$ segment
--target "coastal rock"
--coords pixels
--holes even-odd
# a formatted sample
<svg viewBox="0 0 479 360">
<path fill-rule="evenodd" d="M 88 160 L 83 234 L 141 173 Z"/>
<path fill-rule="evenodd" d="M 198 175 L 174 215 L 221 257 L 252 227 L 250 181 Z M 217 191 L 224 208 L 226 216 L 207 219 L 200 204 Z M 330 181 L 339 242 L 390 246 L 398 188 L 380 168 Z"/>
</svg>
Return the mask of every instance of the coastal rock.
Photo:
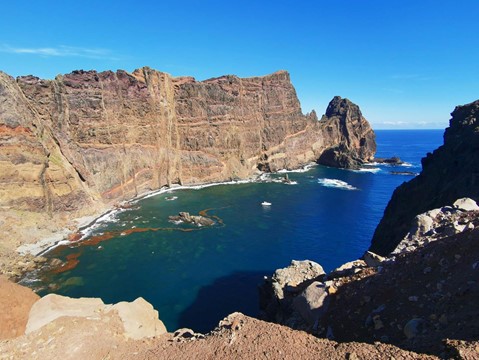
<svg viewBox="0 0 479 360">
<path fill-rule="evenodd" d="M 324 283 L 316 281 L 308 286 L 304 291 L 293 300 L 293 309 L 300 313 L 303 318 L 312 326 L 317 323 L 326 312 L 329 301 L 328 295 L 329 294 Z"/>
<path fill-rule="evenodd" d="M 393 156 L 395 157 L 387 158 L 375 158 L 374 157 L 373 162 L 384 164 L 393 165 L 395 166 L 404 164 L 404 163 L 399 157 Z"/>
<path fill-rule="evenodd" d="M 8 281 L 5 276 L 0 275 L 0 340 L 11 339 L 21 335 L 25 332 L 30 310 L 32 306 L 40 297 L 31 290 L 30 289 Z"/>
<path fill-rule="evenodd" d="M 117 317 L 123 326 L 123 336 L 136 340 L 158 336 L 166 333 L 166 329 L 162 321 L 158 319 L 158 312 L 147 302 L 143 298 L 139 298 L 130 303 L 126 302 L 122 302 L 112 305 L 105 305 L 101 299 L 97 298 L 83 298 L 75 299 L 54 294 L 49 294 L 37 301 L 31 308 L 25 333 L 29 334 L 61 318 L 67 317 L 76 318 L 82 318 L 92 322 L 105 323 Z"/>
<path fill-rule="evenodd" d="M 215 224 L 214 220 L 204 216 L 199 216 L 191 215 L 187 212 L 180 212 L 178 216 L 169 216 L 169 220 L 175 222 L 182 222 L 192 224 L 199 226 L 210 226 Z"/>
<path fill-rule="evenodd" d="M 425 245 L 438 240 L 461 233 L 465 231 L 470 231 L 479 225 L 479 209 L 476 211 L 477 205 L 472 199 L 466 198 L 455 201 L 453 207 L 448 206 L 428 211 L 415 217 L 410 230 L 391 253 L 391 255 L 395 255 L 413 251 Z M 465 210 L 467 208 L 472 210 Z"/>
<path fill-rule="evenodd" d="M 453 203 L 453 207 L 463 211 L 478 211 L 479 207 L 477 203 L 473 200 L 469 198 L 462 198 L 457 200 Z"/>
<path fill-rule="evenodd" d="M 311 284 L 315 281 L 320 281 L 324 278 L 325 273 L 321 265 L 308 260 L 300 261 L 293 260 L 289 266 L 281 269 L 277 269 L 271 278 L 265 277 L 264 283 L 259 287 L 260 301 L 260 308 L 262 312 L 262 317 L 267 320 L 290 325 L 295 321 L 294 309 L 292 305 L 294 298 L 305 290 Z"/>
<path fill-rule="evenodd" d="M 327 274 L 327 277 L 329 280 L 344 277 L 353 275 L 359 272 L 368 266 L 364 260 L 356 260 L 344 264 Z"/>
<path fill-rule="evenodd" d="M 347 99 L 335 96 L 329 104 L 325 113 L 319 122 L 322 124 L 325 139 L 335 144 L 324 151 L 319 157 L 317 163 L 328 166 L 353 169 L 358 168 L 364 163 L 373 159 L 376 150 L 375 135 L 371 129 L 367 121 L 363 116 L 358 106 Z M 339 140 L 330 141 L 339 137 Z"/>
<path fill-rule="evenodd" d="M 122 70 L 101 72 L 80 70 L 58 76 L 53 80 L 43 80 L 33 76 L 13 78 L 0 72 L 0 182 L 0 217 L 5 220 L 0 230 L 14 240 L 7 244 L 11 249 L 19 243 L 32 242 L 71 223 L 69 219 L 95 214 L 115 204 L 149 191 L 176 184 L 199 184 L 249 178 L 260 169 L 268 171 L 296 168 L 315 161 L 328 149 L 338 149 L 354 161 L 337 161 L 333 166 L 352 167 L 373 157 L 375 150 L 374 133 L 357 106 L 346 99 L 334 97 L 320 122 L 314 111 L 304 116 L 288 73 L 282 70 L 262 77 L 241 78 L 231 75 L 200 81 L 187 77 L 174 78 L 168 74 L 145 67 L 130 73 Z"/>
<path fill-rule="evenodd" d="M 367 266 L 372 267 L 377 267 L 381 265 L 385 260 L 385 258 L 370 251 L 368 251 L 363 255 L 362 259 L 366 264 Z"/>
<path fill-rule="evenodd" d="M 291 263 L 288 267 L 276 270 L 271 279 L 275 293 L 275 298 L 282 299 L 285 297 L 285 293 L 297 293 L 303 290 L 299 288 L 306 282 L 317 279 L 325 275 L 325 273 L 321 265 L 309 260 L 298 261 L 293 259 Z"/>
<path fill-rule="evenodd" d="M 395 190 L 388 204 L 383 217 L 374 234 L 370 250 L 384 256 L 392 252 L 408 232 L 412 221 L 417 214 L 421 214 L 430 209 L 439 208 L 452 203 L 458 199 L 466 197 L 479 200 L 479 152 L 477 148 L 479 141 L 479 100 L 469 104 L 456 107 L 452 114 L 449 127 L 445 131 L 443 145 L 422 159 L 422 171 L 418 176 L 408 182 L 401 185 Z"/>
</svg>

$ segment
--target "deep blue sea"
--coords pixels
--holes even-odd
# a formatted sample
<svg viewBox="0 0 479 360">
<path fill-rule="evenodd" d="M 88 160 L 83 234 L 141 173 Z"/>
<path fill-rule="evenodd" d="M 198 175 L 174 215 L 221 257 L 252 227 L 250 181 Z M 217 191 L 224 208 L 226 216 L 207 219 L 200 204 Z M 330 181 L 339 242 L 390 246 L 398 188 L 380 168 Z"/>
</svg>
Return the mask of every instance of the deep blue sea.
<svg viewBox="0 0 479 360">
<path fill-rule="evenodd" d="M 227 314 L 237 310 L 252 316 L 259 314 L 257 286 L 265 275 L 271 275 L 275 269 L 288 265 L 292 259 L 308 259 L 318 262 L 328 271 L 346 262 L 359 258 L 369 246 L 372 235 L 395 188 L 413 177 L 404 175 L 392 175 L 390 171 L 408 171 L 417 173 L 421 171 L 420 159 L 442 144 L 443 130 L 417 130 L 389 131 L 377 131 L 377 157 L 398 156 L 408 164 L 401 166 L 373 165 L 360 171 L 352 171 L 316 166 L 305 172 L 288 172 L 289 179 L 297 183 L 293 185 L 271 181 L 285 177 L 284 173 L 268 175 L 263 182 L 223 185 L 164 193 L 138 201 L 131 209 L 118 213 L 107 221 L 98 223 L 85 243 L 72 246 L 61 246 L 46 255 L 80 262 L 71 270 L 56 274 L 43 274 L 40 295 L 51 292 L 74 297 L 101 297 L 105 303 L 131 301 L 140 296 L 153 304 L 170 332 L 184 326 L 203 332 L 209 331 Z M 217 225 L 201 228 L 168 222 L 168 216 L 185 210 L 195 215 L 206 208 L 208 215 L 216 216 Z M 262 201 L 270 202 L 272 206 L 261 206 Z M 174 200 L 165 199 L 172 196 L 178 197 Z"/>
</svg>

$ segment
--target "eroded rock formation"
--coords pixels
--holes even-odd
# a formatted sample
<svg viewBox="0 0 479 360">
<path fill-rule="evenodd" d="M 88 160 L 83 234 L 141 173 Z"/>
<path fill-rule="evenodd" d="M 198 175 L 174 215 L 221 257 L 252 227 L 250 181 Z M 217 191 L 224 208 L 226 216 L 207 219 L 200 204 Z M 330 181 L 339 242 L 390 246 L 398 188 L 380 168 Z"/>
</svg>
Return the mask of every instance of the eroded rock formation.
<svg viewBox="0 0 479 360">
<path fill-rule="evenodd" d="M 392 251 L 407 233 L 410 225 L 415 216 L 431 209 L 439 208 L 453 203 L 458 198 L 469 197 L 477 200 L 479 196 L 479 100 L 472 103 L 457 107 L 451 114 L 450 126 L 446 130 L 444 136 L 444 144 L 421 160 L 423 171 L 412 180 L 399 186 L 394 192 L 381 221 L 376 230 L 372 241 L 371 250 L 382 255 L 386 255 Z"/>
<path fill-rule="evenodd" d="M 65 224 L 67 219 L 95 213 L 114 203 L 166 185 L 203 183 L 250 177 L 259 169 L 272 171 L 284 168 L 294 168 L 316 160 L 329 148 L 339 155 L 327 164 L 335 166 L 352 167 L 371 158 L 375 151 L 374 134 L 357 107 L 348 100 L 335 97 L 329 106 L 325 116 L 319 122 L 315 112 L 303 116 L 295 90 L 286 70 L 262 77 L 243 78 L 224 76 L 199 82 L 190 77 L 174 78 L 167 74 L 145 67 L 130 73 L 120 70 L 116 72 L 77 71 L 48 80 L 26 75 L 15 79 L 0 72 L 0 213 L 7 220 L 0 226 L 17 240 L 31 239 Z M 25 235 L 26 228 L 33 229 Z"/>
</svg>

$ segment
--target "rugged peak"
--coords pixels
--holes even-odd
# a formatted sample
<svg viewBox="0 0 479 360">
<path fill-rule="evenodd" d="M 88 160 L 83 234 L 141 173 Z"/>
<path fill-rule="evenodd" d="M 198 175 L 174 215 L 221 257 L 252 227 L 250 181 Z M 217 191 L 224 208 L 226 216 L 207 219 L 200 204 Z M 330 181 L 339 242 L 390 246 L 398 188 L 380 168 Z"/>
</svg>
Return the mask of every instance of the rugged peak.
<svg viewBox="0 0 479 360">
<path fill-rule="evenodd" d="M 356 168 L 360 167 L 362 163 L 366 162 L 373 158 L 376 151 L 375 134 L 367 120 L 363 117 L 359 107 L 348 99 L 335 96 L 328 105 L 326 112 L 321 118 L 320 123 L 325 130 L 326 139 L 340 139 L 332 142 L 333 146 L 322 154 L 318 160 L 318 163 L 328 166 L 347 168 Z"/>
<path fill-rule="evenodd" d="M 416 215 L 437 208 L 450 204 L 459 198 L 469 197 L 475 200 L 479 199 L 479 153 L 478 149 L 479 141 L 479 125 L 478 121 L 479 109 L 479 100 L 469 104 L 456 107 L 451 115 L 450 126 L 445 132 L 443 145 L 422 159 L 423 169 L 419 176 L 400 186 L 395 190 L 372 240 L 371 250 L 382 255 L 386 255 L 393 250 L 407 233 L 410 224 Z"/>
<path fill-rule="evenodd" d="M 459 137 L 468 136 L 475 136 L 479 135 L 478 121 L 479 109 L 479 99 L 473 102 L 462 106 L 457 106 L 451 114 L 450 125 L 446 130 L 444 136 L 445 145 L 451 142 L 457 141 Z"/>
<path fill-rule="evenodd" d="M 325 115 L 328 118 L 336 116 L 343 117 L 344 115 L 349 113 L 351 118 L 355 118 L 359 119 L 362 118 L 362 114 L 360 110 L 358 105 L 355 104 L 346 98 L 342 98 L 339 96 L 335 96 L 330 102 L 327 108 Z"/>
</svg>

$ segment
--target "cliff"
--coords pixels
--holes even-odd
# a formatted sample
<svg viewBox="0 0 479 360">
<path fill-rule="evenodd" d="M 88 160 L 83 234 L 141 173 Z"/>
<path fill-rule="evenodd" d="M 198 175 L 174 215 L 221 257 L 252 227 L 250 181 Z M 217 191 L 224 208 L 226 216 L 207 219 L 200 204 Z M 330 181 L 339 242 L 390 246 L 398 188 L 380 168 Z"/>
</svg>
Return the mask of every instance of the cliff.
<svg viewBox="0 0 479 360">
<path fill-rule="evenodd" d="M 374 133 L 355 104 L 337 97 L 332 101 L 325 116 L 318 122 L 315 112 L 304 116 L 288 73 L 281 71 L 262 77 L 243 78 L 224 76 L 199 82 L 190 77 L 174 78 L 167 74 L 146 67 L 130 73 L 120 70 L 116 72 L 77 71 L 48 80 L 26 75 L 15 79 L 0 72 L 0 214 L 5 220 L 0 226 L 19 244 L 60 230 L 70 218 L 94 214 L 118 202 L 166 185 L 214 182 L 250 177 L 259 170 L 273 171 L 285 168 L 295 168 L 317 160 L 327 149 L 340 149 L 340 160 L 327 162 L 331 166 L 351 167 L 371 158 L 375 153 Z M 350 156 L 354 161 L 343 161 Z"/>
<path fill-rule="evenodd" d="M 326 111 L 321 120 L 324 136 L 329 139 L 329 144 L 335 144 L 324 151 L 318 159 L 318 163 L 328 166 L 347 168 L 359 168 L 365 159 L 370 161 L 376 151 L 375 135 L 371 130 L 369 124 L 362 114 L 358 106 L 347 99 L 336 96 L 329 104 Z M 336 141 L 339 133 L 340 141 Z"/>
<path fill-rule="evenodd" d="M 457 106 L 451 115 L 450 125 L 445 132 L 443 145 L 422 159 L 422 172 L 415 178 L 397 188 L 388 204 L 383 217 L 374 234 L 370 250 L 379 254 L 386 255 L 392 252 L 408 231 L 411 223 L 415 216 L 429 210 L 451 204 L 458 198 L 468 197 L 479 200 L 479 100 L 466 105 Z"/>
</svg>

